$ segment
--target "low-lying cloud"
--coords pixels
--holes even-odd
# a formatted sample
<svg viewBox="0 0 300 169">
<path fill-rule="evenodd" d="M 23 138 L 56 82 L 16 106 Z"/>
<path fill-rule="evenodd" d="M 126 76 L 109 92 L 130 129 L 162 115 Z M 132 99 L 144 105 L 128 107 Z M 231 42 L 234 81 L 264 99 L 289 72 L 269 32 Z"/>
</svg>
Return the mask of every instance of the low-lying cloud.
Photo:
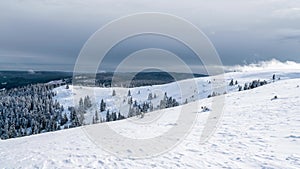
<svg viewBox="0 0 300 169">
<path fill-rule="evenodd" d="M 240 71 L 245 72 L 250 71 L 269 70 L 299 70 L 300 72 L 300 63 L 299 63 L 292 61 L 288 61 L 282 62 L 278 60 L 274 59 L 267 61 L 261 61 L 257 63 L 247 64 L 249 65 L 243 65 L 227 66 L 226 65 L 225 70 L 230 71 Z"/>
</svg>

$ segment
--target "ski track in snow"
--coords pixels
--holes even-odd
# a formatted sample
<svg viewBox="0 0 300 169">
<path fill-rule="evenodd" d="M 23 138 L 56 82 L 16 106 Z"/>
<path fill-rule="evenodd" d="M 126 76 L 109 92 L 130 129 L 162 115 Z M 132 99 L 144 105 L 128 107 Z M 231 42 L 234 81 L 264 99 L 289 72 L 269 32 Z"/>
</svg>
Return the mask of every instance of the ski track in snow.
<svg viewBox="0 0 300 169">
<path fill-rule="evenodd" d="M 89 139 L 81 128 L 75 128 L 25 137 L 6 140 L 0 140 L 0 168 L 246 168 L 286 168 L 295 169 L 300 168 L 300 89 L 297 85 L 300 85 L 300 72 L 293 72 L 293 71 L 282 73 L 279 71 L 275 74 L 281 77 L 280 81 L 250 90 L 239 92 L 232 92 L 238 89 L 235 87 L 227 87 L 229 94 L 225 95 L 226 99 L 222 118 L 215 133 L 206 143 L 201 145 L 199 142 L 201 133 L 209 113 L 210 112 L 203 112 L 199 113 L 196 123 L 192 130 L 184 140 L 180 144 L 170 151 L 156 157 L 145 159 L 140 159 L 120 158 L 103 151 L 95 145 Z M 248 72 L 241 72 L 227 73 L 225 76 L 227 86 L 231 78 L 238 80 L 240 84 L 258 79 L 265 80 L 270 80 L 273 72 L 264 71 L 254 73 Z M 63 105 L 72 105 L 73 101 L 70 97 L 73 94 L 62 87 L 57 89 L 59 98 Z M 169 95 L 179 99 L 175 92 L 175 83 L 171 84 L 156 86 L 152 86 L 151 90 L 157 89 L 167 90 Z M 140 89 L 141 93 L 137 99 L 147 98 L 150 86 L 131 89 L 134 94 Z M 201 100 L 198 101 L 200 105 L 210 105 L 213 100 L 205 98 L 207 93 L 198 95 Z M 171 127 L 176 124 L 165 121 L 161 121 L 157 127 Z M 213 77 L 199 78 L 197 83 L 201 85 L 205 84 L 209 80 L 213 79 Z M 166 116 L 172 116 L 172 112 L 181 107 L 176 107 L 164 110 Z M 100 97 L 107 97 L 112 94 L 110 89 L 102 89 L 108 91 L 103 93 Z M 125 120 L 113 122 L 112 125 L 121 126 L 127 121 Z M 132 128 L 125 126 L 124 132 L 131 133 Z M 146 114 L 145 118 L 155 116 L 156 112 Z M 149 131 L 156 130 L 154 126 L 149 127 Z M 196 103 L 190 103 L 182 106 L 191 106 Z M 277 94 L 278 99 L 270 100 Z M 210 90 L 205 85 L 203 90 Z"/>
</svg>

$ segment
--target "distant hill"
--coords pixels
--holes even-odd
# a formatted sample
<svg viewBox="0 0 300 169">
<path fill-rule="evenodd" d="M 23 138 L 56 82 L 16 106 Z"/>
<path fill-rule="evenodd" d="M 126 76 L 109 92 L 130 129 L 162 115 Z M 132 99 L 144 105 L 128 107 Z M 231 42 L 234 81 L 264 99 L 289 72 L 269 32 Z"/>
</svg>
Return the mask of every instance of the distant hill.
<svg viewBox="0 0 300 169">
<path fill-rule="evenodd" d="M 151 72 L 129 73 L 119 73 L 115 74 L 112 72 L 108 72 L 104 73 L 98 73 L 96 76 L 96 81 L 91 74 L 81 74 L 79 79 L 75 82 L 85 85 L 92 86 L 90 85 L 103 86 L 111 86 L 112 80 L 114 77 L 114 86 L 119 86 L 123 85 L 126 87 L 140 86 L 151 85 L 164 84 L 176 81 L 177 80 L 181 80 L 190 78 L 195 77 L 204 77 L 208 75 L 200 74 L 193 74 L 193 75 L 185 73 L 177 73 L 157 72 Z M 73 76 L 73 72 L 58 72 L 36 71 L 38 72 L 30 71 L 0 71 L 0 89 L 9 89 L 24 86 L 31 84 L 42 83 L 46 83 L 51 81 L 64 79 L 70 82 Z"/>
</svg>

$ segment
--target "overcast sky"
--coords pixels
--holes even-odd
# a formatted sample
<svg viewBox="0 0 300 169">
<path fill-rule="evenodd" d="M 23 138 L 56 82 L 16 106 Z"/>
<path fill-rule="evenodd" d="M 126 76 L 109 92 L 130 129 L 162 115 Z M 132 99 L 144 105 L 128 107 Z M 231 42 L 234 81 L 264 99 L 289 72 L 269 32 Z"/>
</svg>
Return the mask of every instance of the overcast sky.
<svg viewBox="0 0 300 169">
<path fill-rule="evenodd" d="M 140 12 L 160 12 L 172 14 L 186 19 L 201 29 L 209 38 L 216 48 L 224 65 L 232 65 L 250 63 L 275 58 L 282 61 L 290 60 L 300 62 L 300 1 L 296 0 L 195 0 L 164 0 L 158 1 L 146 0 L 26 0 L 0 0 L 0 70 L 6 69 L 15 70 L 58 70 L 71 71 L 81 48 L 90 36 L 105 24 L 122 16 Z M 119 45 L 110 54 L 115 57 L 107 58 L 103 69 L 109 69 L 115 62 L 119 62 L 118 57 L 139 49 L 151 47 L 159 47 L 167 49 L 175 49 L 175 53 L 189 58 L 192 53 L 176 42 L 162 38 L 146 36 L 133 38 Z M 186 60 L 192 64 L 199 64 L 191 59 Z"/>
</svg>

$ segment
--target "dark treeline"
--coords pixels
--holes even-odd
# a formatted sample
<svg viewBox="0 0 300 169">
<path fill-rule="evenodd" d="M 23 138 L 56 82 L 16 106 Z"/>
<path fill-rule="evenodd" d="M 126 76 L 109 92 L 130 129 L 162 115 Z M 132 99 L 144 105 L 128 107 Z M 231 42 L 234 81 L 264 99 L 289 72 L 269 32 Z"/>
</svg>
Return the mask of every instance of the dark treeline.
<svg viewBox="0 0 300 169">
<path fill-rule="evenodd" d="M 164 84 L 180 80 L 182 80 L 195 77 L 204 77 L 207 75 L 199 74 L 175 73 L 159 72 L 150 72 L 128 73 L 116 73 L 108 72 L 106 73 L 100 73 L 96 74 L 96 78 L 91 74 L 77 74 L 74 82 L 81 85 L 86 86 L 113 87 L 138 87 L 148 85 L 157 85 Z"/>
<path fill-rule="evenodd" d="M 56 80 L 65 79 L 66 81 L 70 81 L 72 77 L 72 73 L 66 72 L 55 72 L 39 71 L 33 72 L 35 71 L 0 71 L 0 89 L 1 89 L 5 88 L 6 90 L 14 88 L 21 87 L 33 84 L 44 83 L 45 83 Z"/>
</svg>

